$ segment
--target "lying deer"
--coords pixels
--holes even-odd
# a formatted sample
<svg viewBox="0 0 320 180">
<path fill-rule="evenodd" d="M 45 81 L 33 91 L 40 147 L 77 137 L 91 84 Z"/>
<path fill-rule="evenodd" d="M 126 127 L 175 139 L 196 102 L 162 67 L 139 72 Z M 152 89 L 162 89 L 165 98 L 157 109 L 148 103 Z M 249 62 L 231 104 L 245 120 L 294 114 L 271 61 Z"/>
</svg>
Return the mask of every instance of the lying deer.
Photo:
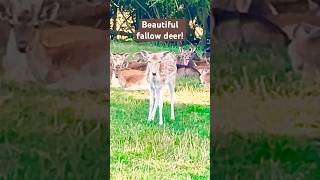
<svg viewBox="0 0 320 180">
<path fill-rule="evenodd" d="M 157 108 L 159 107 L 159 124 L 162 125 L 163 123 L 162 108 L 163 110 L 163 91 L 165 86 L 169 87 L 170 94 L 171 108 L 171 119 L 173 120 L 175 119 L 174 112 L 174 98 L 176 79 L 176 75 L 177 71 L 176 62 L 177 60 L 175 55 L 169 52 L 161 52 L 157 53 L 146 53 L 147 63 L 148 61 L 148 66 L 146 71 L 147 77 L 147 81 L 149 84 L 150 99 L 148 120 L 153 122 Z"/>
<path fill-rule="evenodd" d="M 191 74 L 193 75 L 198 74 L 193 70 L 197 70 L 200 75 L 200 70 L 209 66 L 209 61 L 208 63 L 207 58 L 196 58 L 199 60 L 195 61 L 194 60 L 196 55 L 195 48 L 192 47 L 192 48 L 186 51 L 187 50 L 182 50 L 180 54 L 181 59 L 183 60 L 184 66 L 178 65 L 177 64 L 178 72 L 180 72 L 179 68 L 188 68 L 188 71 L 193 73 Z"/>
<path fill-rule="evenodd" d="M 129 54 L 115 54 L 111 53 L 111 62 L 113 73 L 112 75 L 111 86 L 116 87 L 121 87 L 125 89 L 126 90 L 143 90 L 147 89 L 147 85 L 145 72 L 143 71 L 125 68 L 124 66 L 124 62 Z"/>
<path fill-rule="evenodd" d="M 177 56 L 180 58 L 180 62 L 181 63 L 177 64 L 177 76 L 190 77 L 195 77 L 199 78 L 200 74 L 200 72 L 195 68 L 196 66 L 195 62 L 199 62 L 199 58 L 196 53 L 196 47 L 192 46 L 190 49 L 186 50 L 182 48 L 179 48 L 180 54 Z"/>
<path fill-rule="evenodd" d="M 210 67 L 208 68 L 206 68 L 201 71 L 200 80 L 203 85 L 210 85 Z"/>
<path fill-rule="evenodd" d="M 196 61 L 200 60 L 200 59 L 196 52 L 196 47 L 193 46 L 187 50 L 183 49 L 184 48 L 179 47 L 179 56 L 178 54 L 179 59 L 178 60 L 180 61 L 179 64 L 187 65 L 192 66 L 194 66 L 193 62 Z"/>
<path fill-rule="evenodd" d="M 118 77 L 116 77 L 116 72 L 118 72 L 118 70 L 123 68 L 124 64 L 124 62 L 128 56 L 128 54 L 124 53 L 110 53 L 110 69 L 112 69 L 112 74 L 110 75 L 111 81 L 111 86 L 114 87 L 121 87 L 121 85 L 119 83 Z"/>
<path fill-rule="evenodd" d="M 191 67 L 186 65 L 178 64 L 176 64 L 177 68 L 177 77 L 193 77 L 198 78 L 200 77 L 200 73 L 195 67 Z"/>
<path fill-rule="evenodd" d="M 47 23 L 56 19 L 60 6 L 57 2 L 47 3 L 44 1 L 25 1 L 11 0 L 5 10 L 1 9 L 4 18 L 10 22 L 16 39 L 17 49 L 22 53 L 26 54 L 28 62 L 28 66 L 37 81 L 43 83 L 50 89 L 61 89 L 73 91 L 83 89 L 104 89 L 107 85 L 106 77 L 107 43 L 105 39 L 106 34 L 105 31 L 87 27 L 77 26 L 65 26 L 57 28 L 47 27 Z"/>
<path fill-rule="evenodd" d="M 147 63 L 145 62 L 131 61 L 132 62 L 127 62 L 126 68 L 138 70 L 143 71 L 145 71 L 147 67 Z"/>
<path fill-rule="evenodd" d="M 120 86 L 126 90 L 147 90 L 148 88 L 147 79 L 145 71 L 136 70 L 132 69 L 128 69 L 124 68 L 126 69 L 120 69 L 116 70 L 115 74 L 115 78 L 117 78 L 119 82 Z"/>
</svg>

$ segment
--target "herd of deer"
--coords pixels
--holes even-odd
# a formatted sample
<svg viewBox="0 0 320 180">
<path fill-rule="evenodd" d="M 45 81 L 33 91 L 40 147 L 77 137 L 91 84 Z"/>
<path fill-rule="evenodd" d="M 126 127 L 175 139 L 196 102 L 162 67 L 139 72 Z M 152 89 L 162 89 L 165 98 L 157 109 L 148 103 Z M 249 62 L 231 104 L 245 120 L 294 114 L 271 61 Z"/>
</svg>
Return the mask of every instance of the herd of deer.
<svg viewBox="0 0 320 180">
<path fill-rule="evenodd" d="M 206 49 L 201 58 L 197 57 L 195 46 L 187 50 L 180 48 L 180 54 L 176 54 L 166 51 L 154 53 L 145 51 L 143 51 L 136 53 L 133 61 L 127 61 L 128 54 L 124 53 L 111 53 L 110 75 L 112 84 L 111 85 L 115 87 L 121 87 L 127 90 L 149 90 L 150 96 L 148 121 L 154 120 L 155 114 L 158 107 L 159 109 L 159 124 L 162 125 L 163 123 L 162 111 L 163 107 L 163 91 L 165 87 L 168 87 L 170 93 L 171 111 L 171 119 L 175 120 L 174 109 L 174 98 L 176 83 L 176 76 L 187 76 L 198 77 L 204 85 L 210 85 L 210 61 L 208 57 L 210 57 L 210 48 Z"/>
<path fill-rule="evenodd" d="M 148 55 L 157 53 L 151 53 L 146 51 L 142 51 L 134 54 L 133 60 L 128 60 L 128 54 L 124 53 L 111 53 L 110 75 L 111 79 L 111 86 L 116 87 L 121 87 L 127 90 L 147 90 L 148 88 L 147 76 L 148 70 Z M 193 77 L 198 79 L 204 86 L 210 85 L 210 59 L 207 57 L 210 57 L 210 48 L 206 49 L 201 58 L 200 59 L 196 52 L 196 48 L 192 46 L 190 49 L 186 49 L 180 48 L 180 53 L 178 54 L 170 53 L 166 51 L 160 53 L 167 53 L 171 54 L 171 58 L 175 63 L 177 70 L 174 76 L 183 77 Z"/>
<path fill-rule="evenodd" d="M 319 0 L 216 0 L 212 9 L 214 17 L 214 36 L 216 40 L 216 48 L 231 48 L 246 49 L 254 47 L 273 48 L 287 48 L 288 54 L 290 58 L 293 69 L 296 73 L 303 73 L 304 75 L 320 71 L 320 13 Z"/>
</svg>

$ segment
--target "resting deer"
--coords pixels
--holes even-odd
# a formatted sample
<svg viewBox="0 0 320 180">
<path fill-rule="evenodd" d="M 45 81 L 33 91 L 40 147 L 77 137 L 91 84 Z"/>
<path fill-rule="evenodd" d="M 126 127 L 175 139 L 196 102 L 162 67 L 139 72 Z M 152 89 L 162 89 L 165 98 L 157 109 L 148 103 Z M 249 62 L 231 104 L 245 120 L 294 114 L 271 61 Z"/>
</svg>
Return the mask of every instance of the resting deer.
<svg viewBox="0 0 320 180">
<path fill-rule="evenodd" d="M 124 66 L 124 62 L 128 56 L 128 54 L 119 54 L 121 53 L 115 54 L 111 53 L 111 68 L 113 72 L 111 76 L 111 86 L 116 87 L 121 87 L 125 89 L 126 90 L 146 90 L 147 88 L 146 76 L 144 71 L 126 68 Z"/>
<path fill-rule="evenodd" d="M 147 78 L 146 75 L 145 71 L 136 70 L 132 69 L 128 69 L 124 68 L 125 69 L 117 69 L 115 73 L 115 78 L 117 78 L 121 87 L 125 89 L 123 90 L 147 90 L 148 88 Z"/>
<path fill-rule="evenodd" d="M 196 51 L 196 47 L 192 46 L 190 49 L 186 50 L 180 47 L 179 48 L 180 53 L 179 56 L 180 60 L 180 64 L 191 66 L 194 66 L 194 61 L 198 61 L 200 59 L 197 54 Z"/>
<path fill-rule="evenodd" d="M 176 56 L 168 52 L 161 52 L 157 53 L 146 53 L 146 56 L 148 64 L 146 72 L 147 76 L 147 80 L 149 84 L 150 99 L 148 120 L 153 122 L 157 108 L 159 107 L 159 124 L 162 125 L 163 123 L 162 111 L 163 107 L 163 91 L 165 86 L 169 87 L 170 94 L 171 108 L 171 119 L 173 120 L 175 119 L 174 112 L 174 98 L 176 78 L 177 69 L 176 64 Z"/>
<path fill-rule="evenodd" d="M 194 77 L 199 78 L 200 76 L 200 72 L 194 67 L 187 66 L 187 65 L 178 64 L 176 65 L 177 67 L 177 77 Z"/>
<path fill-rule="evenodd" d="M 111 86 L 116 87 L 120 87 L 119 81 L 117 76 L 116 75 L 117 72 L 119 72 L 118 70 L 122 69 L 124 65 L 124 62 L 128 56 L 128 54 L 124 53 L 111 53 L 110 60 L 111 63 L 110 64 L 112 71 L 112 73 L 110 77 L 111 79 Z"/>
<path fill-rule="evenodd" d="M 106 88 L 106 77 L 107 43 L 105 39 L 106 34 L 105 31 L 87 27 L 77 26 L 65 26 L 57 28 L 48 27 L 47 23 L 56 19 L 60 5 L 56 2 L 49 3 L 45 0 L 41 1 L 28 1 L 8 0 L 9 4 L 5 10 L 1 12 L 11 25 L 16 39 L 17 49 L 22 53 L 26 54 L 28 62 L 28 66 L 37 81 L 45 84 L 50 89 L 61 89 L 73 91 L 83 89 L 102 89 Z"/>
<path fill-rule="evenodd" d="M 131 61 L 132 62 L 127 62 L 126 68 L 138 70 L 143 71 L 145 71 L 147 67 L 147 63 L 145 62 Z"/>
<path fill-rule="evenodd" d="M 143 50 L 139 52 L 134 54 L 134 56 L 133 60 L 137 62 L 146 62 L 146 60 L 144 56 L 144 54 L 145 54 L 149 52 Z"/>
<path fill-rule="evenodd" d="M 206 68 L 201 71 L 200 80 L 203 85 L 210 85 L 210 67 L 208 68 Z"/>
</svg>

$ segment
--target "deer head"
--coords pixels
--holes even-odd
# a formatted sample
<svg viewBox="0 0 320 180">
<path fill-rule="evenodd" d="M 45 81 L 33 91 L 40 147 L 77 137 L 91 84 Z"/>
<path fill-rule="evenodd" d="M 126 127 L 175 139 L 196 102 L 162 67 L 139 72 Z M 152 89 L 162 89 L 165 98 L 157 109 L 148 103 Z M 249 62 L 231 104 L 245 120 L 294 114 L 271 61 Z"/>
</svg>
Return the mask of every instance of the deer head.
<svg viewBox="0 0 320 180">
<path fill-rule="evenodd" d="M 124 62 L 128 56 L 128 54 L 124 53 L 126 54 L 115 54 L 111 53 L 111 61 L 112 69 L 113 69 L 115 73 L 115 77 L 118 78 L 120 70 L 123 68 Z"/>
<path fill-rule="evenodd" d="M 196 57 L 197 53 L 196 55 L 196 47 L 193 46 L 187 50 L 183 49 L 184 48 L 179 47 L 180 52 L 180 56 L 182 60 L 184 65 L 188 65 L 188 64 L 193 62 L 192 60 Z"/>
<path fill-rule="evenodd" d="M 160 66 L 162 62 L 162 60 L 171 52 L 166 51 L 165 52 L 153 53 L 146 52 L 144 53 L 143 54 L 147 60 L 148 65 L 147 68 L 147 73 L 150 74 L 150 72 L 152 76 L 159 76 L 160 74 Z"/>
<path fill-rule="evenodd" d="M 24 53 L 28 50 L 32 48 L 31 43 L 35 36 L 40 26 L 45 23 L 51 21 L 55 19 L 60 6 L 57 2 L 50 0 L 31 0 L 27 1 L 17 0 L 2 0 L 5 1 L 4 8 L 0 9 L 1 19 L 6 20 L 9 22 L 13 30 L 16 40 L 17 48 L 20 52 Z"/>
<path fill-rule="evenodd" d="M 320 27 L 318 26 L 313 25 L 306 23 L 300 23 L 302 24 L 297 24 L 292 26 L 292 39 L 299 39 L 312 38 L 316 38 L 320 37 Z"/>
</svg>

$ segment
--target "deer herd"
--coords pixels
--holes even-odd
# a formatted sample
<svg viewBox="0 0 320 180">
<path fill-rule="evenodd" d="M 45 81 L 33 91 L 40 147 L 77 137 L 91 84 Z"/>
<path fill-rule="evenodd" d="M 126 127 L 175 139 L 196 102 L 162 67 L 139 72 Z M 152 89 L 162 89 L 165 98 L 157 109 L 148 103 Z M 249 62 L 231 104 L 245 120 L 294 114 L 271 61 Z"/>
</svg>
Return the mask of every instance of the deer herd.
<svg viewBox="0 0 320 180">
<path fill-rule="evenodd" d="M 116 87 L 120 87 L 126 90 L 149 90 L 150 97 L 149 100 L 149 113 L 148 120 L 153 122 L 157 108 L 159 108 L 159 124 L 162 125 L 163 123 L 162 111 L 163 107 L 163 92 L 165 88 L 168 88 L 170 93 L 171 111 L 171 119 L 175 120 L 174 109 L 174 97 L 176 85 L 176 77 L 178 76 L 198 78 L 204 86 L 210 85 L 210 61 L 208 57 L 210 57 L 210 53 L 209 49 L 206 49 L 201 58 L 197 57 L 196 48 L 192 46 L 190 49 L 184 49 L 180 48 L 180 53 L 177 54 L 166 51 L 158 52 L 154 52 L 142 51 L 134 54 L 134 60 L 128 61 L 128 53 L 111 53 L 110 73 L 111 81 L 111 86 Z"/>
<path fill-rule="evenodd" d="M 193 77 L 198 79 L 204 85 L 210 85 L 210 62 L 209 58 L 204 55 L 211 52 L 204 52 L 203 56 L 199 58 L 196 52 L 196 47 L 192 46 L 190 49 L 186 49 L 180 48 L 180 52 L 178 54 L 172 53 L 165 51 L 160 54 L 143 51 L 134 54 L 134 57 L 129 61 L 129 54 L 125 53 L 111 53 L 110 74 L 112 87 L 120 87 L 126 90 L 145 90 L 149 88 L 147 79 L 148 79 L 149 64 L 148 57 L 152 55 L 156 55 L 163 59 L 164 57 L 168 57 L 175 62 L 176 71 L 173 76 L 182 77 Z"/>
</svg>

